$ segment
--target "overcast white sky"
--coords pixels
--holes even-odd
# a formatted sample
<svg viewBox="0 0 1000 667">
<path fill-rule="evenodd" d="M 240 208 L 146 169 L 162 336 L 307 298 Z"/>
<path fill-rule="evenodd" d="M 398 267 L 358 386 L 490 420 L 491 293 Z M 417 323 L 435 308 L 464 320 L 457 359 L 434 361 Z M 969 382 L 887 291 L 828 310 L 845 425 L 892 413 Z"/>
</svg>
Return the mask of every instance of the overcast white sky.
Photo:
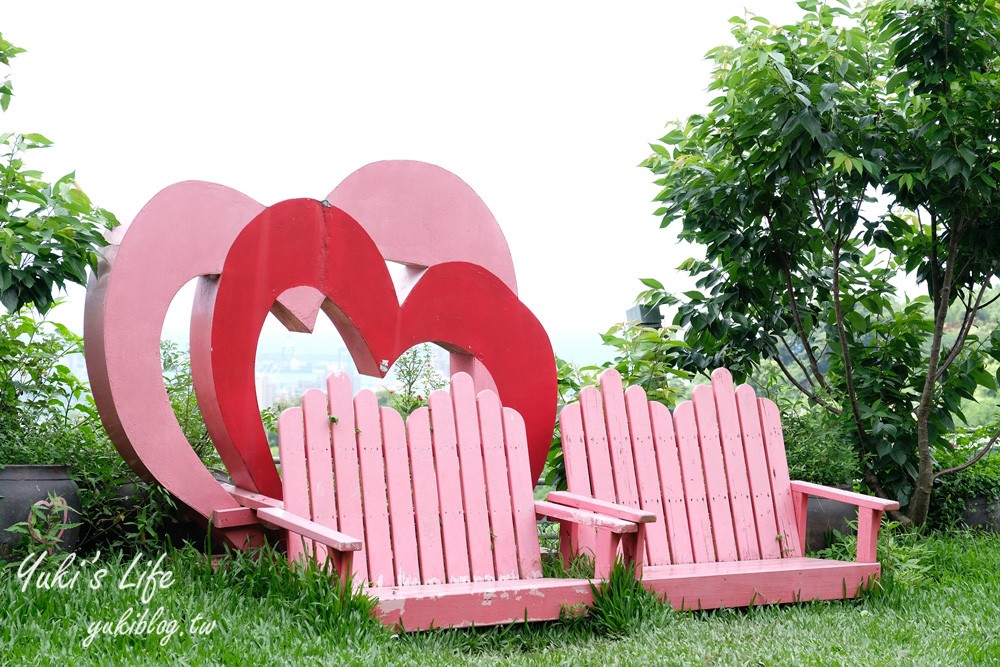
<svg viewBox="0 0 1000 667">
<path fill-rule="evenodd" d="M 635 1 L 616 3 L 568 2 L 196 2 L 177 0 L 167 3 L 5 3 L 0 13 L 3 37 L 29 51 L 12 61 L 15 98 L 2 120 L 4 131 L 42 132 L 56 144 L 31 162 L 55 177 L 74 168 L 84 191 L 126 223 L 160 189 L 179 180 L 202 179 L 231 186 L 268 205 L 291 197 L 322 197 L 357 167 L 382 159 L 418 159 L 446 167 L 467 181 L 492 209 L 512 248 L 521 296 L 555 339 L 594 335 L 620 320 L 641 287 L 637 278 L 651 276 L 671 284 L 680 278 L 674 267 L 693 250 L 675 245 L 675 232 L 658 229 L 650 172 L 637 167 L 666 122 L 703 110 L 710 67 L 702 58 L 709 48 L 730 40 L 728 18 L 747 9 L 784 22 L 800 14 L 791 0 L 711 0 L 695 3 Z M 83 292 L 74 290 L 58 317 L 78 328 Z"/>
</svg>

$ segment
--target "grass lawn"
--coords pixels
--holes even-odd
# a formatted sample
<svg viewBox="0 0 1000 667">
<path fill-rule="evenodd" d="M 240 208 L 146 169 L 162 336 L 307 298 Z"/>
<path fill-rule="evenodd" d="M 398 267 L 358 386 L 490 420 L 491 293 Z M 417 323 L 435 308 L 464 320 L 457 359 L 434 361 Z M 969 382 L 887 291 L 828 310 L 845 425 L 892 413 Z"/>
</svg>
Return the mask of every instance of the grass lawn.
<svg viewBox="0 0 1000 667">
<path fill-rule="evenodd" d="M 616 637 L 594 618 L 495 629 L 444 631 L 398 636 L 366 618 L 365 600 L 353 600 L 320 572 L 293 572 L 280 561 L 253 562 L 241 554 L 214 571 L 194 548 L 150 554 L 128 573 L 130 558 L 119 555 L 75 563 L 51 589 L 38 588 L 43 570 L 53 576 L 61 556 L 46 559 L 25 588 L 14 563 L 0 574 L 0 665 L 279 665 L 283 664 L 380 665 L 523 664 L 560 665 L 1000 665 L 1000 536 L 960 535 L 923 538 L 888 537 L 887 570 L 880 588 L 855 601 L 680 614 L 644 602 L 634 606 L 630 632 Z M 131 607 L 126 622 L 153 621 L 154 631 L 115 635 L 115 627 Z M 154 577 L 138 578 L 151 569 L 172 574 L 173 583 Z M 158 570 L 151 562 L 166 553 Z M 139 582 L 138 588 L 118 588 Z"/>
</svg>

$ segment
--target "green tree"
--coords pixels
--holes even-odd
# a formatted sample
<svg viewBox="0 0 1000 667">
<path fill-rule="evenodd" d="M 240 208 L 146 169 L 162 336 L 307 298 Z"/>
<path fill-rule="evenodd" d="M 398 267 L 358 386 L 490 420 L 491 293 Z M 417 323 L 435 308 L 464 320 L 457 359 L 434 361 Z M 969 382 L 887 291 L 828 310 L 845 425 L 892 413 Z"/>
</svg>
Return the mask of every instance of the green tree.
<svg viewBox="0 0 1000 667">
<path fill-rule="evenodd" d="M 746 377 L 761 359 L 774 359 L 790 383 L 852 428 L 868 486 L 905 504 L 905 521 L 920 525 L 926 520 L 934 479 L 974 461 L 936 471 L 933 451 L 945 442 L 964 399 L 971 399 L 978 385 L 995 389 L 996 379 L 985 370 L 987 357 L 1000 358 L 1000 332 L 976 333 L 971 328 L 1000 267 L 1000 236 L 991 232 L 1000 211 L 999 86 L 997 37 L 1000 33 L 1000 12 L 996 0 L 882 0 L 855 9 L 845 2 L 799 1 L 805 14 L 795 25 L 775 26 L 762 17 L 732 18 L 736 46 L 720 46 L 707 54 L 714 63 L 709 110 L 669 129 L 643 164 L 659 177 L 662 226 L 682 218 L 681 238 L 704 246 L 705 258 L 688 260 L 680 267 L 696 278 L 696 288 L 680 298 L 654 286 L 640 297 L 650 304 L 674 304 L 689 347 L 683 364 L 697 370 L 723 365 Z M 950 306 L 961 308 L 961 326 L 945 339 L 945 321 Z M 911 298 L 896 286 L 914 280 L 925 293 Z"/>
<path fill-rule="evenodd" d="M 96 269 L 98 248 L 105 245 L 102 230 L 112 228 L 119 223 L 111 213 L 95 206 L 76 184 L 74 172 L 51 182 L 45 181 L 42 173 L 25 167 L 24 160 L 26 152 L 51 146 L 51 142 L 40 133 L 0 133 L 0 303 L 11 312 L 19 311 L 24 305 L 31 304 L 42 314 L 53 305 L 54 290 L 64 289 L 67 282 L 86 284 L 88 267 Z M 24 51 L 8 42 L 0 34 L 0 63 L 9 69 L 10 59 Z M 0 109 L 6 112 L 13 94 L 8 71 L 0 84 Z"/>
</svg>

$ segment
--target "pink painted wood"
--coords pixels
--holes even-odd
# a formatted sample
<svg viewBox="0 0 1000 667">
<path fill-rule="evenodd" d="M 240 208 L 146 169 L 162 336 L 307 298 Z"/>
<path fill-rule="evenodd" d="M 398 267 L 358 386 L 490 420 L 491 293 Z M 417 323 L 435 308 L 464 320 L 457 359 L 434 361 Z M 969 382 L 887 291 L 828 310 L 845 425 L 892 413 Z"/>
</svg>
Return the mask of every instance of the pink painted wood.
<svg viewBox="0 0 1000 667">
<path fill-rule="evenodd" d="M 560 419 L 570 494 L 554 493 L 549 497 L 585 509 L 599 508 L 599 500 L 647 510 L 657 520 L 647 528 L 643 582 L 679 609 L 743 606 L 808 599 L 851 598 L 881 572 L 875 556 L 879 524 L 883 511 L 899 507 L 895 502 L 789 480 L 780 417 L 774 402 L 757 398 L 751 386 L 734 387 L 731 375 L 722 368 L 712 373 L 712 384 L 695 387 L 692 400 L 679 403 L 673 414 L 659 403 L 649 402 L 640 387 L 624 390 L 614 369 L 602 373 L 600 399 L 595 388 L 583 391 L 579 401 L 565 407 Z M 810 494 L 851 503 L 859 507 L 859 537 L 856 563 L 803 557 L 806 501 Z M 615 443 L 630 442 L 631 458 L 616 450 Z M 604 435 L 611 444 L 606 455 L 600 441 Z M 605 515 L 625 517 L 607 509 Z"/>
<path fill-rule="evenodd" d="M 256 511 L 260 521 L 288 529 L 290 546 L 305 537 L 327 548 L 314 551 L 319 559 L 330 558 L 341 573 L 351 568 L 351 554 L 357 549 L 353 571 L 357 585 L 380 600 L 377 613 L 383 622 L 411 629 L 558 618 L 561 608 L 590 600 L 590 581 L 578 579 L 544 579 L 535 516 L 543 516 L 585 527 L 605 549 L 597 570 L 606 575 L 618 549 L 631 556 L 643 548 L 644 523 L 655 517 L 632 506 L 566 498 L 561 502 L 535 502 L 525 422 L 515 410 L 503 407 L 493 391 L 475 392 L 471 377 L 456 373 L 450 390 L 432 393 L 429 408 L 417 409 L 406 422 L 391 408 L 378 408 L 374 393 L 363 389 L 351 402 L 348 378 L 337 373 L 328 380 L 329 399 L 316 389 L 305 394 L 302 408 L 290 408 L 279 419 L 284 503 L 230 486 L 233 498 Z M 221 522 L 243 521 L 238 515 L 219 514 Z"/>
</svg>

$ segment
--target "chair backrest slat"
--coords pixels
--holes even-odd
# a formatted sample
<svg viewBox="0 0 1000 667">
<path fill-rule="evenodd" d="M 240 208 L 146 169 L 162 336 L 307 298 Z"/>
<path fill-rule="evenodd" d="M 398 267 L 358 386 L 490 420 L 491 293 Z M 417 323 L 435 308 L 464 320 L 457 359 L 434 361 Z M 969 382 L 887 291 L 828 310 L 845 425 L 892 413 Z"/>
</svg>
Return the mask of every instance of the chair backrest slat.
<svg viewBox="0 0 1000 667">
<path fill-rule="evenodd" d="M 421 581 L 427 584 L 444 583 L 446 579 L 443 555 L 438 487 L 433 456 L 429 411 L 425 406 L 412 412 L 406 422 L 406 429 L 409 455 L 412 471 L 413 494 L 420 565 Z"/>
<path fill-rule="evenodd" d="M 693 403 L 685 400 L 674 409 L 674 424 L 689 522 L 694 561 L 699 563 L 716 561 L 716 555 L 706 487 L 704 466 L 701 456 L 697 425 Z"/>
<path fill-rule="evenodd" d="M 524 421 L 520 414 L 510 408 L 503 408 L 503 425 L 506 454 L 509 470 L 509 480 L 519 564 L 522 579 L 542 578 L 540 551 L 537 534 L 537 522 L 534 507 L 533 487 L 535 482 L 531 477 Z"/>
<path fill-rule="evenodd" d="M 436 468 L 441 518 L 444 558 L 447 583 L 471 582 L 470 567 L 465 522 L 455 424 L 451 398 L 447 391 L 440 390 L 431 393 L 429 400 L 434 457 Z"/>
<path fill-rule="evenodd" d="M 781 537 L 782 555 L 788 557 L 799 557 L 803 555 L 798 536 L 798 530 L 795 518 L 793 502 L 779 412 L 776 405 L 768 399 L 757 399 L 772 485 L 772 491 L 778 528 Z"/>
<path fill-rule="evenodd" d="M 615 497 L 612 467 L 600 393 L 596 387 L 586 387 L 581 390 L 579 400 L 581 404 L 591 487 L 596 497 L 603 498 Z"/>
<path fill-rule="evenodd" d="M 651 421 L 649 413 L 650 406 L 642 387 L 634 386 L 625 391 L 624 398 L 628 422 L 631 426 L 630 432 L 631 444 L 639 498 L 639 507 L 656 515 L 656 521 L 645 526 L 646 563 L 653 565 L 669 563 L 669 558 L 665 563 L 653 562 L 654 558 L 659 559 L 671 552 L 668 542 L 665 514 Z"/>
<path fill-rule="evenodd" d="M 413 486 L 411 482 L 410 457 L 408 453 L 404 422 L 400 414 L 391 408 L 382 407 L 380 411 L 389 514 L 389 519 L 396 583 L 401 586 L 419 584 L 421 579 L 416 536 L 413 496 Z"/>
<path fill-rule="evenodd" d="M 520 578 L 511 502 L 506 451 L 505 452 L 501 403 L 494 392 L 484 392 L 478 396 L 477 401 L 482 441 L 482 448 L 489 513 L 489 520 L 496 576 L 497 580 L 516 580 Z"/>
<path fill-rule="evenodd" d="M 450 391 L 455 417 L 455 423 L 461 475 L 460 480 L 465 513 L 466 529 L 471 575 L 473 581 L 495 581 L 495 575 L 487 501 L 479 420 L 473 381 L 469 375 L 457 374 L 452 381 Z"/>
<path fill-rule="evenodd" d="M 364 538 L 367 545 L 368 567 L 368 580 L 376 586 L 395 586 L 392 543 L 390 538 L 388 505 L 385 472 L 385 455 L 382 445 L 382 433 L 378 403 L 373 393 L 361 391 L 354 398 L 365 531 Z"/>
<path fill-rule="evenodd" d="M 657 402 L 649 402 L 649 410 L 661 489 L 669 547 L 669 553 L 651 554 L 650 564 L 655 565 L 674 563 L 682 564 L 694 562 L 694 553 L 692 545 L 692 535 L 687 505 L 687 497 L 682 476 L 673 418 L 666 406 Z"/>
<path fill-rule="evenodd" d="M 581 403 L 577 401 L 566 405 L 560 413 L 559 420 L 563 458 L 565 465 L 566 475 L 572 492 L 589 496 L 594 494 L 590 480 L 590 468 L 588 464 L 588 455 L 584 430 Z"/>
<path fill-rule="evenodd" d="M 721 561 L 737 561 L 739 556 L 736 546 L 733 522 L 733 511 L 730 499 L 720 439 L 718 417 L 715 404 L 715 399 L 711 386 L 701 385 L 693 389 L 692 396 L 697 424 L 709 507 L 716 550 L 716 560 Z"/>
<path fill-rule="evenodd" d="M 618 503 L 633 507 L 639 507 L 639 495 L 627 415 L 621 378 L 618 374 L 601 376 L 601 392 L 615 492 Z"/>
<path fill-rule="evenodd" d="M 725 371 L 715 371 L 712 376 L 712 386 L 718 418 L 718 424 L 730 501 L 737 549 L 740 560 L 758 560 L 760 556 L 755 514 L 750 492 L 747 467 L 734 387 L 731 375 Z"/>
<path fill-rule="evenodd" d="M 279 454 L 283 479 L 287 485 L 284 491 L 284 508 L 298 515 L 311 517 L 311 509 L 309 495 L 309 480 L 307 470 L 303 419 L 301 407 L 294 407 L 285 411 L 279 416 L 278 425 L 279 436 L 286 445 L 281 448 Z M 299 560 L 303 554 L 312 555 L 313 547 L 312 540 L 290 539 L 286 545 L 290 561 Z"/>
<path fill-rule="evenodd" d="M 362 507 L 356 427 L 352 390 L 349 375 L 334 372 L 327 380 L 327 388 L 333 452 L 333 474 L 337 503 L 340 531 L 354 537 L 362 538 L 362 549 L 353 556 L 353 577 L 359 581 L 368 581 L 367 548 L 364 538 L 364 525 Z M 286 445 L 281 440 L 281 449 Z M 287 483 L 283 482 L 283 487 L 287 487 Z"/>
<path fill-rule="evenodd" d="M 749 481 L 753 499 L 757 533 L 762 558 L 769 559 L 780 558 L 782 554 L 782 544 L 777 538 L 778 534 L 773 496 L 767 455 L 761 430 L 762 426 L 755 393 L 749 385 L 742 385 L 735 390 L 739 415 L 740 429 L 743 437 Z"/>
</svg>

